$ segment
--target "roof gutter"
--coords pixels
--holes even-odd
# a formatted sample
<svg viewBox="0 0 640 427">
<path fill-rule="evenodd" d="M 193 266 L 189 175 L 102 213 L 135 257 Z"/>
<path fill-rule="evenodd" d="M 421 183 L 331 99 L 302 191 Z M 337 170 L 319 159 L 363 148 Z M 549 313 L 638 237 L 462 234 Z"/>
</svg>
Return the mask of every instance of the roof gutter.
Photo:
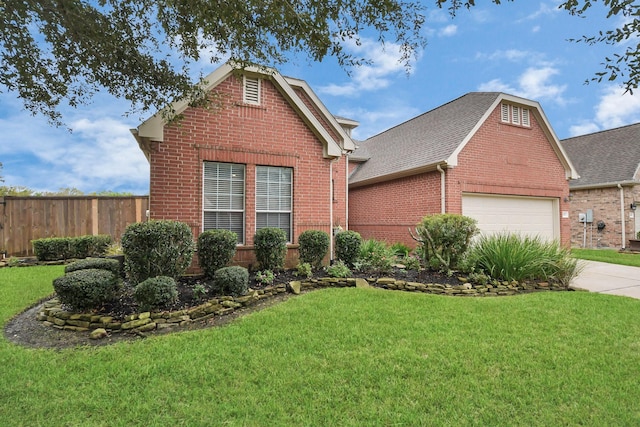
<svg viewBox="0 0 640 427">
<path fill-rule="evenodd" d="M 446 195 L 445 191 L 446 187 L 445 176 L 446 178 L 445 170 L 439 165 L 441 164 L 437 164 L 436 169 L 440 172 L 441 176 L 441 212 L 442 214 L 446 213 Z"/>
<path fill-rule="evenodd" d="M 570 190 L 582 190 L 597 189 L 611 187 L 615 187 L 619 188 L 621 186 L 626 186 L 626 187 L 638 185 L 640 184 L 640 181 L 630 180 L 623 181 L 618 181 L 596 184 L 574 185 L 569 185 Z"/>
</svg>

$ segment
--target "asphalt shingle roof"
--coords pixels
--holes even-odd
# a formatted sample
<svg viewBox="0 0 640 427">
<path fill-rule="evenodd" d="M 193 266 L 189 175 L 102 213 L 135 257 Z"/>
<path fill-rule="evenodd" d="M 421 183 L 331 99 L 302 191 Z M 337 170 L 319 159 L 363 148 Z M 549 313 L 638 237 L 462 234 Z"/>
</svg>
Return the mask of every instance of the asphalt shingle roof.
<svg viewBox="0 0 640 427">
<path fill-rule="evenodd" d="M 470 93 L 385 131 L 362 142 L 358 142 L 359 148 L 354 152 L 353 157 L 370 159 L 360 165 L 350 178 L 352 184 L 440 163 L 448 159 L 469 134 L 501 93 L 495 92 L 475 92 Z"/>
<path fill-rule="evenodd" d="M 570 188 L 574 188 L 586 186 L 593 186 L 638 180 L 637 176 L 640 163 L 640 123 L 636 124 L 562 140 L 561 144 L 580 175 L 579 179 L 570 181 Z"/>
</svg>

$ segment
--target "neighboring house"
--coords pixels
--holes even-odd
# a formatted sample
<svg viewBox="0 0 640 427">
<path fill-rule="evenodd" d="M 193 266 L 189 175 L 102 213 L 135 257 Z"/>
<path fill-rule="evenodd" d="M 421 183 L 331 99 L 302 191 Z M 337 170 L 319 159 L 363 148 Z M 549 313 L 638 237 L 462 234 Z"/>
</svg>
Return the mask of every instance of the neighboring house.
<svg viewBox="0 0 640 427">
<path fill-rule="evenodd" d="M 182 115 L 180 120 L 168 124 L 159 113 L 131 131 L 150 163 L 150 218 L 178 220 L 189 224 L 196 238 L 203 230 L 219 228 L 235 231 L 238 236 L 238 249 L 235 262 L 247 266 L 254 263 L 253 243 L 255 231 L 266 226 L 282 228 L 287 234 L 291 249 L 296 247 L 298 237 L 304 230 L 315 229 L 331 233 L 334 227 L 347 225 L 347 153 L 356 149 L 349 132 L 359 124 L 351 120 L 333 117 L 304 81 L 281 76 L 276 70 L 254 67 L 239 70 L 228 62 L 206 77 L 204 90 L 212 94 L 214 108 L 193 107 L 184 102 L 174 103 L 174 110 Z M 287 261 L 290 266 L 296 262 L 296 250 L 290 250 Z"/>
<path fill-rule="evenodd" d="M 595 247 L 624 248 L 628 247 L 628 239 L 634 239 L 640 228 L 640 211 L 635 209 L 640 203 L 640 123 L 614 129 L 566 139 L 561 143 L 577 169 L 580 178 L 570 183 L 570 207 L 571 215 L 572 245 L 578 247 L 597 248 Z M 583 217 L 588 220 L 581 222 Z"/>
<path fill-rule="evenodd" d="M 361 142 L 358 149 L 349 157 L 351 173 L 349 181 L 349 228 L 359 232 L 363 237 L 413 244 L 408 229 L 413 229 L 426 214 L 457 213 L 475 218 L 483 234 L 510 231 L 531 235 L 539 235 L 548 240 L 557 240 L 568 246 L 570 240 L 569 195 L 569 180 L 579 176 L 560 144 L 543 111 L 537 102 L 501 93 L 470 93 Z"/>
</svg>

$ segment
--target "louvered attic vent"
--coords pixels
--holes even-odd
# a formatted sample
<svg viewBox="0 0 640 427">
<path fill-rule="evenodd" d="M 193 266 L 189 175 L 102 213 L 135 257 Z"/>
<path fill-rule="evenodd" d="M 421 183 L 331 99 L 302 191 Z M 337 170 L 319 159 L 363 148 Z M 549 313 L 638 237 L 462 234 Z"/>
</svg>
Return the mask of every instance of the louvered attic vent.
<svg viewBox="0 0 640 427">
<path fill-rule="evenodd" d="M 260 81 L 258 78 L 254 78 L 245 76 L 244 79 L 244 102 L 249 104 L 260 105 Z"/>
</svg>

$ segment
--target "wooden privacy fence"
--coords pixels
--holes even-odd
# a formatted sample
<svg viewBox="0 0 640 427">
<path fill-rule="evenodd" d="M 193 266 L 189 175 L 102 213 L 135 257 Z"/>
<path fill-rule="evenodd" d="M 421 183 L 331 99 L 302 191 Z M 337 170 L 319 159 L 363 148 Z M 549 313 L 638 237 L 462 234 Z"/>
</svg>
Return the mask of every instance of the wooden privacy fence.
<svg viewBox="0 0 640 427">
<path fill-rule="evenodd" d="M 23 256 L 34 256 L 31 240 L 42 238 L 57 237 L 73 237 L 86 235 L 109 234 L 114 241 L 119 241 L 128 224 L 145 221 L 149 203 L 148 196 L 127 196 L 121 197 L 93 196 L 19 197 L 8 196 L 0 199 L 0 257 Z"/>
</svg>

